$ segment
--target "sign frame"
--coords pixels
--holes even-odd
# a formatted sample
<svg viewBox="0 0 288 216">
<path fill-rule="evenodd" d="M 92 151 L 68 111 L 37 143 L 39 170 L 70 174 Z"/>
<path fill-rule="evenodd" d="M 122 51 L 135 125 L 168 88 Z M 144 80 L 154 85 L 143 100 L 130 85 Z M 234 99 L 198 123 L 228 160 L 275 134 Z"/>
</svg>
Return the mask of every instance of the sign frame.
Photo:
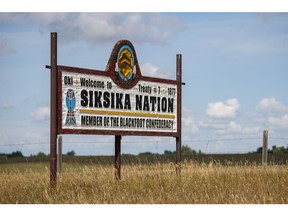
<svg viewBox="0 0 288 216">
<path fill-rule="evenodd" d="M 109 72 L 105 71 L 96 70 L 88 69 L 58 65 L 57 83 L 58 87 L 57 103 L 58 105 L 57 112 L 58 110 L 59 115 L 57 115 L 57 121 L 59 122 L 57 130 L 59 134 L 88 134 L 101 135 L 105 135 L 138 136 L 168 136 L 177 137 L 179 133 L 178 132 L 178 126 L 176 121 L 176 132 L 146 131 L 134 131 L 128 130 L 126 131 L 122 130 L 88 129 L 72 129 L 62 128 L 62 99 L 63 101 L 62 92 L 62 72 L 66 72 L 75 73 L 86 75 L 96 75 L 111 78 Z M 144 81 L 154 82 L 158 84 L 172 84 L 177 86 L 177 93 L 178 91 L 178 82 L 174 80 L 165 79 L 143 76 L 141 76 L 139 80 Z M 177 114 L 176 112 L 176 116 L 178 116 Z M 178 104 L 178 97 L 177 102 Z M 177 111 L 178 113 L 178 108 Z"/>
</svg>

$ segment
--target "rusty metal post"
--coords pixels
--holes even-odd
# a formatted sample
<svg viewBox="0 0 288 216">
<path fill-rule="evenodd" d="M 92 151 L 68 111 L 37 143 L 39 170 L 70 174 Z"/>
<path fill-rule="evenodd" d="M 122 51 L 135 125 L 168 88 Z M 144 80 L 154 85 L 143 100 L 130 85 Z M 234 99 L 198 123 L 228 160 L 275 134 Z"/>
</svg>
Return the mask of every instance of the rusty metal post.
<svg viewBox="0 0 288 216">
<path fill-rule="evenodd" d="M 121 178 L 121 137 L 120 135 L 116 135 L 115 138 L 115 176 L 116 180 L 120 180 Z"/>
<path fill-rule="evenodd" d="M 51 32 L 51 55 L 50 64 L 51 68 L 50 75 L 50 181 L 51 185 L 56 183 L 57 167 L 57 149 L 57 116 L 57 33 L 55 32 Z"/>
<path fill-rule="evenodd" d="M 176 57 L 176 80 L 178 81 L 177 96 L 177 132 L 178 134 L 176 138 L 176 174 L 179 175 L 180 175 L 181 171 L 181 143 L 182 129 L 181 125 L 182 121 L 182 56 L 181 54 L 177 54 Z"/>
</svg>

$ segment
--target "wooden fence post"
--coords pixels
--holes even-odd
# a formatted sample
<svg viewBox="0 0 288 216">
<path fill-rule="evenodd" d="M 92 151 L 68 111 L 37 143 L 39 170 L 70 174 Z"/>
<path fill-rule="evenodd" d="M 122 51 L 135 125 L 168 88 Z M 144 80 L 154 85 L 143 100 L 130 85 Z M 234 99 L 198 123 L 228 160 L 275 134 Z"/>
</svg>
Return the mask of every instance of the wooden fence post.
<svg viewBox="0 0 288 216">
<path fill-rule="evenodd" d="M 262 156 L 262 166 L 267 166 L 267 161 L 268 145 L 268 130 L 264 130 L 263 133 L 263 141 Z"/>
</svg>

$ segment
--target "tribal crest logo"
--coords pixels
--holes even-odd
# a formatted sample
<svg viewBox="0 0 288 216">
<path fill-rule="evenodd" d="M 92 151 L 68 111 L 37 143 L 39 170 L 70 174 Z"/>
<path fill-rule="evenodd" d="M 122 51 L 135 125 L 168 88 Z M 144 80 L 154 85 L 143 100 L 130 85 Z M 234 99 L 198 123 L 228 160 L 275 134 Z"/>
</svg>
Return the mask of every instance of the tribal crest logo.
<svg viewBox="0 0 288 216">
<path fill-rule="evenodd" d="M 121 80 L 125 82 L 131 81 L 135 78 L 136 72 L 136 67 L 135 62 L 134 55 L 130 46 L 126 44 L 119 49 L 117 57 L 117 61 L 115 67 L 116 76 L 119 77 L 120 77 Z"/>
</svg>

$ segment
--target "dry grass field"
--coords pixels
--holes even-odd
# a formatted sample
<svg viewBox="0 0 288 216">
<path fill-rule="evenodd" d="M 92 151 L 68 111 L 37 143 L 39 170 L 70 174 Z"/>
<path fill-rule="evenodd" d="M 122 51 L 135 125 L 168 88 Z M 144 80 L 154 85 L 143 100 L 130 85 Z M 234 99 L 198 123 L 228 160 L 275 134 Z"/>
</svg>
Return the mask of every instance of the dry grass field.
<svg viewBox="0 0 288 216">
<path fill-rule="evenodd" d="M 228 162 L 223 164 L 213 162 L 196 164 L 192 162 L 182 162 L 181 176 L 175 176 L 175 163 L 161 163 L 141 165 L 142 164 L 127 164 L 122 166 L 122 178 L 119 182 L 115 180 L 113 166 L 109 165 L 76 164 L 64 163 L 62 173 L 58 175 L 58 182 L 55 188 L 51 189 L 49 183 L 49 163 L 45 162 L 39 163 L 28 163 L 0 164 L 0 204 L 11 203 L 31 203 L 35 204 L 42 203 L 67 203 L 80 204 L 84 203 L 119 204 L 129 203 L 142 204 L 176 204 L 180 203 L 187 204 L 266 204 L 270 203 L 283 204 L 288 204 L 288 165 L 270 165 L 265 168 L 255 164 L 251 164 L 233 165 Z"/>
</svg>

